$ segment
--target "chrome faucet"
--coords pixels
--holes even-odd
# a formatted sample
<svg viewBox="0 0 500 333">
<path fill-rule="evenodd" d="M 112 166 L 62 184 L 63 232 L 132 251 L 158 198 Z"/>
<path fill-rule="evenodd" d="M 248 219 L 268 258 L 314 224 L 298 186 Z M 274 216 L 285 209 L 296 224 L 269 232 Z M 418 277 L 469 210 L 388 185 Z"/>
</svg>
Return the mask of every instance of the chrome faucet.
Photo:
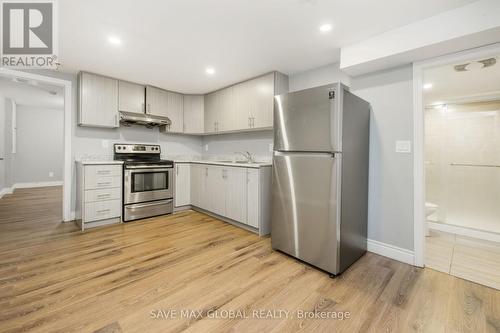
<svg viewBox="0 0 500 333">
<path fill-rule="evenodd" d="M 253 163 L 254 161 L 253 155 L 250 152 L 246 151 L 244 152 L 235 152 L 235 154 L 239 154 L 245 157 L 245 158 L 248 164 L 249 163 Z"/>
</svg>

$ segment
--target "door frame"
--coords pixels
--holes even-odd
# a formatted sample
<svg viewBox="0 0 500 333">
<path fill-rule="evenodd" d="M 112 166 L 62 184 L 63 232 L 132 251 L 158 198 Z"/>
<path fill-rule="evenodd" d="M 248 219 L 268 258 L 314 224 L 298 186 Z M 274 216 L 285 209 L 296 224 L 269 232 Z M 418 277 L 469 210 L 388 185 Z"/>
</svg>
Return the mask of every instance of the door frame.
<svg viewBox="0 0 500 333">
<path fill-rule="evenodd" d="M 63 138 L 64 142 L 63 155 L 63 201 L 62 214 L 64 222 L 72 221 L 74 218 L 71 213 L 72 175 L 72 111 L 73 107 L 72 82 L 68 80 L 65 80 L 43 75 L 35 74 L 28 72 L 21 71 L 4 68 L 0 68 L 0 75 L 6 77 L 16 77 L 30 80 L 34 80 L 57 86 L 62 87 L 64 91 L 64 115 Z"/>
<path fill-rule="evenodd" d="M 425 137 L 424 126 L 424 106 L 422 89 L 425 69 L 438 66 L 470 60 L 472 58 L 480 58 L 500 54 L 500 43 L 490 45 L 463 51 L 417 62 L 413 64 L 413 116 L 414 126 L 413 131 L 414 153 L 414 162 L 413 166 L 414 170 L 414 266 L 425 267 L 425 175 L 424 142 Z"/>
</svg>

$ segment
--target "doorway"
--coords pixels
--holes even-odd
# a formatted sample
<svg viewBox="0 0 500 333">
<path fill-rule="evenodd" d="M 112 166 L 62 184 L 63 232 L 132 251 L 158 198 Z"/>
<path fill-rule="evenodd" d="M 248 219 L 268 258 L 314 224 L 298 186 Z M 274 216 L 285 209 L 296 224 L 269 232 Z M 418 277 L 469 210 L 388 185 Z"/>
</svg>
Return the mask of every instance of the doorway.
<svg viewBox="0 0 500 333">
<path fill-rule="evenodd" d="M 52 97 L 59 96 L 58 107 L 62 104 L 63 130 L 63 136 L 61 140 L 63 148 L 62 160 L 58 169 L 60 174 L 62 174 L 62 208 L 62 213 L 59 221 L 71 221 L 73 217 L 71 213 L 72 164 L 71 159 L 71 132 L 73 101 L 72 94 L 72 81 L 57 79 L 58 73 L 47 72 L 47 75 L 42 75 L 6 69 L 2 68 L 0 72 L 0 78 L 16 84 L 21 84 L 33 89 L 44 96 L 43 100 L 46 102 Z M 34 185 L 32 183 L 46 183 L 40 185 L 57 185 L 61 186 L 61 180 L 55 180 L 57 177 L 57 169 L 44 173 L 49 179 L 31 182 L 27 181 L 22 181 L 20 187 L 28 187 Z M 18 146 L 17 135 L 11 135 L 18 129 L 16 124 L 11 122 L 7 129 L 12 133 L 7 136 L 7 140 L 13 138 L 4 151 L 8 153 L 14 151 L 14 155 Z M 22 112 L 21 118 L 28 113 L 23 112 L 27 108 L 21 107 L 21 110 L 17 110 L 17 106 L 25 103 L 15 103 L 15 99 L 8 97 L 4 90 L 2 90 L 3 106 L 7 108 L 14 109 L 14 113 Z M 12 193 L 16 187 L 15 178 L 12 178 L 8 184 L 1 183 L 0 196 Z M 50 158 L 48 152 L 46 155 L 42 155 L 44 159 Z M 37 121 L 32 121 L 25 124 L 32 125 Z M 23 130 L 30 132 L 29 128 L 23 127 Z M 16 116 L 14 122 L 18 120 Z"/>
<path fill-rule="evenodd" d="M 415 193 L 415 202 L 422 200 L 415 210 L 415 219 L 420 214 L 421 222 L 415 221 L 415 251 L 421 246 L 424 256 L 420 258 L 425 266 L 452 275 L 495 288 L 500 289 L 500 207 L 497 202 L 500 197 L 500 124 L 500 51 L 497 47 L 488 47 L 442 58 L 417 66 L 418 89 L 421 100 L 419 122 L 415 121 L 416 135 L 421 124 L 421 141 L 415 140 L 415 150 L 416 176 L 421 172 L 421 191 Z M 419 231 L 424 238 L 417 238 Z"/>
</svg>

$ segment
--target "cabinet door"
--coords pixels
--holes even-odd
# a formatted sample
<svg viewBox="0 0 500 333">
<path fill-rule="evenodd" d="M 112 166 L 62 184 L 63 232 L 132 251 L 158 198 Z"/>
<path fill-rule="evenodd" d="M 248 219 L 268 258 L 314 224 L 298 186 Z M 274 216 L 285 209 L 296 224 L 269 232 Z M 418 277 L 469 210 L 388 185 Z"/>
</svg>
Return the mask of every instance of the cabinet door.
<svg viewBox="0 0 500 333">
<path fill-rule="evenodd" d="M 253 169 L 250 168 L 246 169 L 247 183 L 247 224 L 255 228 L 259 227 L 259 191 L 259 169 Z"/>
<path fill-rule="evenodd" d="M 187 205 L 191 204 L 190 195 L 190 164 L 185 163 L 175 164 L 176 173 L 175 177 L 175 206 L 178 207 Z"/>
<path fill-rule="evenodd" d="M 146 113 L 148 114 L 162 116 L 167 116 L 166 112 L 168 104 L 168 96 L 164 90 L 154 87 L 150 86 L 146 86 Z"/>
<path fill-rule="evenodd" d="M 183 118 L 184 116 L 184 133 L 193 134 L 199 134 L 204 133 L 204 95 L 184 95 L 183 107 L 184 111 Z"/>
<path fill-rule="evenodd" d="M 247 222 L 247 179 L 246 168 L 236 167 L 231 167 L 229 168 L 224 168 L 225 174 L 224 176 L 226 185 L 225 188 L 226 195 L 225 210 L 225 216 L 238 222 L 246 224 Z"/>
<path fill-rule="evenodd" d="M 252 128 L 273 127 L 274 89 L 274 72 L 255 79 L 251 80 L 252 84 L 251 94 L 252 98 L 251 108 Z"/>
<path fill-rule="evenodd" d="M 246 129 L 251 128 L 252 100 L 251 91 L 253 85 L 251 81 L 245 81 L 234 86 L 234 99 L 236 116 L 235 125 L 236 129 Z"/>
<path fill-rule="evenodd" d="M 218 105 L 219 111 L 217 115 L 217 131 L 231 131 L 237 129 L 237 114 L 235 111 L 235 105 L 234 100 L 233 87 L 228 87 L 217 92 L 218 96 Z"/>
<path fill-rule="evenodd" d="M 79 125 L 88 126 L 114 128 L 119 127 L 118 108 L 118 80 L 85 72 L 79 73 Z"/>
<path fill-rule="evenodd" d="M 209 210 L 209 196 L 207 192 L 208 174 L 209 176 L 208 165 L 194 164 L 190 167 L 192 167 L 193 172 L 191 174 L 194 176 L 191 180 L 191 196 L 192 204 L 203 209 Z"/>
<path fill-rule="evenodd" d="M 119 81 L 119 110 L 122 111 L 138 113 L 145 113 L 145 86 L 138 84 L 125 81 Z"/>
<path fill-rule="evenodd" d="M 198 207 L 201 207 L 200 204 L 201 176 L 201 170 L 200 165 L 196 164 L 192 164 L 190 168 L 190 188 L 191 204 Z"/>
<path fill-rule="evenodd" d="M 217 127 L 218 113 L 218 102 L 219 96 L 216 91 L 215 92 L 205 95 L 204 99 L 205 109 L 205 121 L 204 119 L 205 124 L 204 128 L 206 133 L 212 133 L 216 132 Z"/>
<path fill-rule="evenodd" d="M 221 216 L 225 216 L 225 204 L 226 196 L 224 172 L 224 168 L 219 166 L 205 165 L 206 169 L 207 179 L 206 185 L 207 193 L 206 193 L 208 205 L 206 209 Z"/>
<path fill-rule="evenodd" d="M 172 122 L 169 128 L 169 132 L 179 133 L 183 133 L 184 126 L 183 111 L 183 95 L 178 93 L 167 91 L 164 92 L 167 94 L 167 107 L 165 112 L 166 116 L 170 118 L 171 122 Z"/>
</svg>

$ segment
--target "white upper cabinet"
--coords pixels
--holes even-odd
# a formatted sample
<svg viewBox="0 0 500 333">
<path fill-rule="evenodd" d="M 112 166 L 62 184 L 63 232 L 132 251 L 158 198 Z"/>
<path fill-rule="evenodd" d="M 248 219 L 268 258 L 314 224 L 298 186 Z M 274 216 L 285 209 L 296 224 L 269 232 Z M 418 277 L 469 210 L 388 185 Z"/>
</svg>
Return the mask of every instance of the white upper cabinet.
<svg viewBox="0 0 500 333">
<path fill-rule="evenodd" d="M 274 95 L 274 72 L 266 75 L 240 83 L 235 86 L 235 104 L 238 115 L 237 128 L 241 129 L 264 128 L 273 126 L 273 111 L 274 103 L 273 99 Z"/>
<path fill-rule="evenodd" d="M 256 129 L 272 128 L 273 122 L 274 95 L 288 92 L 288 76 L 277 72 L 273 72 L 232 86 L 206 95 L 205 100 L 205 133 L 211 133 L 237 131 Z"/>
<path fill-rule="evenodd" d="M 217 131 L 221 132 L 234 130 L 237 118 L 237 114 L 235 109 L 233 87 L 228 87 L 217 92 L 219 96 L 218 102 L 219 104 L 219 113 L 218 126 Z"/>
<path fill-rule="evenodd" d="M 274 73 L 271 73 L 257 78 L 250 81 L 250 85 L 249 98 L 251 102 L 250 118 L 251 128 L 264 128 L 273 126 L 274 91 Z"/>
<path fill-rule="evenodd" d="M 118 80 L 107 77 L 85 72 L 80 72 L 78 77 L 79 91 L 79 105 L 78 124 L 82 126 L 103 127 L 114 128 L 119 126 L 118 101 Z"/>
<path fill-rule="evenodd" d="M 119 80 L 119 110 L 122 111 L 137 113 L 145 113 L 145 87 L 146 86 L 126 81 Z"/>
<path fill-rule="evenodd" d="M 204 134 L 204 95 L 184 95 L 183 107 L 184 125 L 184 133 L 189 134 Z"/>
<path fill-rule="evenodd" d="M 205 114 L 204 125 L 205 133 L 213 133 L 217 132 L 217 122 L 219 118 L 220 105 L 219 104 L 220 95 L 216 92 L 208 94 L 204 96 L 204 102 Z"/>
<path fill-rule="evenodd" d="M 171 124 L 167 131 L 177 133 L 182 133 L 184 128 L 183 121 L 184 123 L 183 114 L 183 95 L 181 94 L 165 90 L 150 86 L 146 86 L 146 113 L 148 114 L 167 117 L 171 120 Z"/>
</svg>

